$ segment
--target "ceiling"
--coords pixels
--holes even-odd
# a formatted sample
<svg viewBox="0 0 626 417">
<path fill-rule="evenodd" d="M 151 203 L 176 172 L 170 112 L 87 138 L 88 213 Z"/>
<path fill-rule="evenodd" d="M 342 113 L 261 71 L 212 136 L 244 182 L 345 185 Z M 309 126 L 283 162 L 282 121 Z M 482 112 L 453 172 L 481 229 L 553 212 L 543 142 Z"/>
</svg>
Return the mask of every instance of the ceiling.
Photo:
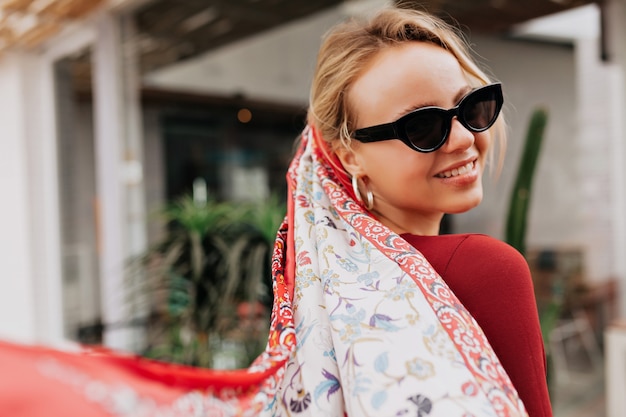
<svg viewBox="0 0 626 417">
<path fill-rule="evenodd" d="M 136 11 L 134 16 L 139 34 L 138 43 L 142 72 L 150 71 L 172 63 L 184 60 L 207 51 L 323 10 L 341 4 L 343 0 L 153 0 Z M 535 18 L 591 3 L 592 0 L 403 0 L 404 7 L 416 7 L 428 10 L 447 20 L 455 20 L 462 27 L 475 32 L 492 33 L 503 33 L 514 25 Z M 345 0 L 355 2 L 359 0 Z"/>
<path fill-rule="evenodd" d="M 219 47 L 260 33 L 275 27 L 345 3 L 350 5 L 371 4 L 374 0 L 140 0 L 139 7 L 131 13 L 137 29 L 136 44 L 141 72 L 146 73 L 199 55 Z M 594 2 L 592 0 L 402 0 L 403 7 L 415 7 L 427 10 L 472 32 L 491 33 L 506 33 L 512 26 L 532 19 Z M 106 5 L 114 0 L 0 0 L 0 49 L 12 47 L 35 48 L 70 22 L 86 17 L 100 6 Z M 86 55 L 74 58 L 73 69 L 76 84 L 90 90 L 91 62 Z"/>
<path fill-rule="evenodd" d="M 136 26 L 140 36 L 139 43 L 142 70 L 149 71 L 179 60 L 183 60 L 224 45 L 259 33 L 272 28 L 340 4 L 344 0 L 166 0 L 154 0 L 135 12 Z"/>
<path fill-rule="evenodd" d="M 476 32 L 495 33 L 505 32 L 515 25 L 536 18 L 597 2 L 593 0 L 411 0 L 402 2 L 410 6 L 420 7 L 438 15 L 448 21 L 457 22 L 462 26 Z"/>
<path fill-rule="evenodd" d="M 21 47 L 29 49 L 36 47 L 43 42 L 60 31 L 64 25 L 68 25 L 73 21 L 80 19 L 96 10 L 106 0 L 0 0 L 0 51 L 13 47 Z"/>
<path fill-rule="evenodd" d="M 193 57 L 213 49 L 341 4 L 375 4 L 374 0 L 141 0 L 132 16 L 138 29 L 137 44 L 140 67 L 143 73 Z M 514 25 L 538 17 L 595 2 L 593 0 L 395 0 L 404 6 L 425 9 L 474 32 L 499 33 L 505 32 Z M 86 17 L 101 5 L 113 4 L 113 0 L 0 0 L 0 49 L 13 47 L 34 48 L 72 21 Z"/>
</svg>

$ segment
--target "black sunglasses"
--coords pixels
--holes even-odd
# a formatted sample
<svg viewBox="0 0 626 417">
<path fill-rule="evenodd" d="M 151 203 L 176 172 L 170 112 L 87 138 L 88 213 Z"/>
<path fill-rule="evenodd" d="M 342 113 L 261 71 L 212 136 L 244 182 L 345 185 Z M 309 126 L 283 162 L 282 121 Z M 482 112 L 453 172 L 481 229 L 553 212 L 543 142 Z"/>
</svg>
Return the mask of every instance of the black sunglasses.
<svg viewBox="0 0 626 417">
<path fill-rule="evenodd" d="M 352 137 L 357 140 L 367 143 L 395 139 L 399 139 L 412 149 L 425 153 L 434 151 L 440 148 L 448 139 L 451 128 L 452 119 L 456 117 L 465 128 L 472 132 L 482 132 L 488 129 L 495 123 L 503 104 L 503 97 L 501 83 L 495 83 L 475 89 L 462 98 L 458 105 L 448 110 L 432 106 L 417 109 L 403 116 L 394 122 L 358 129 L 354 133 Z"/>
</svg>

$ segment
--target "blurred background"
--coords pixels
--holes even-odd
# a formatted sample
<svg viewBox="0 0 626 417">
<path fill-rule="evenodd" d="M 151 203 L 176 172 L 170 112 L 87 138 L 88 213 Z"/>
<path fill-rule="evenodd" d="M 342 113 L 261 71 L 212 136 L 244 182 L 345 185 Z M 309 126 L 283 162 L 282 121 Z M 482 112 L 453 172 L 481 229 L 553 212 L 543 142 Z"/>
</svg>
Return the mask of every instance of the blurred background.
<svg viewBox="0 0 626 417">
<path fill-rule="evenodd" d="M 377 0 L 0 0 L 0 187 L 3 203 L 0 212 L 0 338 L 21 342 L 53 344 L 69 341 L 100 344 L 191 365 L 227 368 L 245 367 L 264 346 L 271 302 L 269 259 L 275 233 L 284 214 L 285 176 L 295 139 L 304 125 L 310 82 L 321 37 L 336 22 L 393 3 Z M 626 127 L 626 0 L 427 0 L 404 2 L 404 6 L 425 9 L 455 23 L 466 33 L 478 60 L 504 87 L 509 140 L 502 174 L 487 176 L 484 204 L 469 213 L 446 217 L 444 233 L 478 232 L 507 240 L 506 222 L 512 194 L 526 199 L 524 252 L 533 273 L 551 371 L 550 384 L 557 416 L 623 416 L 626 404 L 626 327 L 619 319 L 626 316 Z M 534 171 L 526 174 L 519 168 L 533 113 L 545 111 L 545 125 Z M 532 188 L 514 189 L 516 177 L 527 174 Z"/>
</svg>

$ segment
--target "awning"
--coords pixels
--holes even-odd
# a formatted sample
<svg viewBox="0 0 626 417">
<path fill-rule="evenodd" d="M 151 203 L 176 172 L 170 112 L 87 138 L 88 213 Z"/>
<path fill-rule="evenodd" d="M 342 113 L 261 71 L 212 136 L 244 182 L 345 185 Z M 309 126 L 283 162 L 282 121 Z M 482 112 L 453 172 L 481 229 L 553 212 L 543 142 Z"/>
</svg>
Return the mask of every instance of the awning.
<svg viewBox="0 0 626 417">
<path fill-rule="evenodd" d="M 108 0 L 0 0 L 0 50 L 17 47 L 31 49 L 36 47 L 61 30 L 64 26 L 81 19 L 105 4 Z"/>
</svg>

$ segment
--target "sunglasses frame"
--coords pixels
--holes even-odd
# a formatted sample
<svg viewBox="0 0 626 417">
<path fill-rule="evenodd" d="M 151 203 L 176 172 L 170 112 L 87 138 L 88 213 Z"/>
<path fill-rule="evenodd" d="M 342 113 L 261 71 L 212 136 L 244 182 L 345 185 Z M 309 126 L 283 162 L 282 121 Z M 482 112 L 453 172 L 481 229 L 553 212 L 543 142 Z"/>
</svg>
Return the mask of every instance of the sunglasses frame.
<svg viewBox="0 0 626 417">
<path fill-rule="evenodd" d="M 410 112 L 393 122 L 368 127 L 355 130 L 351 137 L 361 142 L 368 143 L 389 140 L 398 139 L 408 146 L 412 149 L 423 153 L 427 153 L 435 151 L 444 145 L 448 139 L 451 129 L 452 120 L 455 116 L 463 126 L 470 131 L 476 133 L 482 132 L 487 130 L 494 124 L 498 117 L 503 105 L 503 96 L 501 83 L 493 83 L 474 89 L 463 97 L 456 106 L 450 109 L 445 109 L 434 106 L 423 107 Z M 404 126 L 417 114 L 433 111 L 433 110 L 440 114 L 443 120 L 445 129 L 441 139 L 435 146 L 427 148 L 420 148 L 409 139 Z M 466 120 L 462 117 L 464 106 L 472 100 L 478 94 L 493 94 L 495 98 L 496 110 L 493 118 L 485 128 L 475 128 L 469 125 Z"/>
</svg>

